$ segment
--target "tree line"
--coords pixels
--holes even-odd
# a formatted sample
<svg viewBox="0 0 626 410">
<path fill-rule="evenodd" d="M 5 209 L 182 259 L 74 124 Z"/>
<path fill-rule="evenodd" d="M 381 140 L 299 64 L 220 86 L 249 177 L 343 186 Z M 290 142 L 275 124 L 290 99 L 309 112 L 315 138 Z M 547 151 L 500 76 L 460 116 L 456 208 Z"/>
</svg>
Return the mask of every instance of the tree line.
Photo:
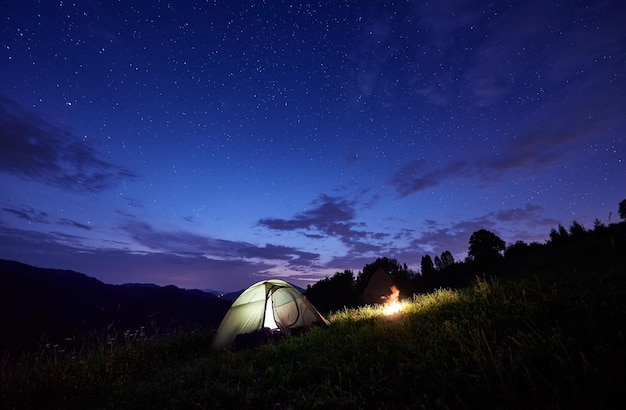
<svg viewBox="0 0 626 410">
<path fill-rule="evenodd" d="M 439 288 L 459 288 L 469 286 L 478 278 L 513 277 L 517 276 L 572 272 L 581 269 L 610 269 L 623 267 L 626 262 L 626 198 L 618 204 L 618 214 L 623 221 L 618 223 L 611 223 L 611 214 L 607 226 L 597 218 L 592 229 L 587 229 L 575 219 L 567 229 L 561 224 L 551 230 L 545 243 L 517 241 L 508 245 L 494 233 L 482 228 L 469 237 L 468 255 L 464 261 L 455 261 L 451 252 L 447 250 L 433 257 L 425 255 L 421 258 L 420 271 L 415 271 L 393 258 L 381 257 L 368 264 L 355 275 L 350 268 L 307 286 L 306 295 L 319 310 L 326 313 L 363 305 L 362 295 L 372 275 L 381 267 L 393 278 L 402 299 L 420 293 L 427 293 Z"/>
</svg>

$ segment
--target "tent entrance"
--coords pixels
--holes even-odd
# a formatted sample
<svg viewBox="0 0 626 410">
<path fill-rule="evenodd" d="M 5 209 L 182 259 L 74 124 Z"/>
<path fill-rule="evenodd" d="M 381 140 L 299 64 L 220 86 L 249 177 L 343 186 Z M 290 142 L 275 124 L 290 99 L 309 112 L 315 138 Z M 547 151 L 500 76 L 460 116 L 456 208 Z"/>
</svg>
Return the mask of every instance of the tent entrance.
<svg viewBox="0 0 626 410">
<path fill-rule="evenodd" d="M 275 320 L 274 315 L 273 305 L 272 298 L 272 294 L 267 297 L 266 303 L 263 328 L 276 329 L 278 329 L 278 326 Z"/>
</svg>

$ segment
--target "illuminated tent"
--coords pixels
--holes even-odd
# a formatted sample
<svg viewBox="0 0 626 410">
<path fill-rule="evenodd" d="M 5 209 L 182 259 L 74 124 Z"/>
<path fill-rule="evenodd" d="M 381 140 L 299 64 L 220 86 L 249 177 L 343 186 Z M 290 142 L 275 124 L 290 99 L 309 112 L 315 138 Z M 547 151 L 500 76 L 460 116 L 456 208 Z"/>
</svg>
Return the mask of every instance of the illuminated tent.
<svg viewBox="0 0 626 410">
<path fill-rule="evenodd" d="M 383 268 L 379 268 L 372 276 L 369 281 L 367 286 L 364 291 L 363 296 L 363 300 L 365 304 L 384 304 L 394 301 L 391 299 L 397 299 L 399 293 L 392 278 Z"/>
<path fill-rule="evenodd" d="M 266 280 L 254 284 L 244 291 L 234 302 L 222 321 L 217 331 L 212 344 L 212 349 L 219 349 L 232 347 L 238 335 L 246 335 L 265 330 L 279 332 L 283 335 L 288 335 L 306 330 L 314 325 L 321 325 L 326 326 L 330 324 L 299 291 L 287 282 L 280 280 Z"/>
</svg>

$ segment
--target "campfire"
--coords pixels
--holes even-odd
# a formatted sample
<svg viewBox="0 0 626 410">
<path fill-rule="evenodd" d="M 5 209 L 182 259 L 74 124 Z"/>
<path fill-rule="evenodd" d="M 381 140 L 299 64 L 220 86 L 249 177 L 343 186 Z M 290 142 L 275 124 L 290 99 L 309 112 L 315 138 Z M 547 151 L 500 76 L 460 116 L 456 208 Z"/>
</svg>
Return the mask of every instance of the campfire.
<svg viewBox="0 0 626 410">
<path fill-rule="evenodd" d="M 388 316 L 394 314 L 398 312 L 402 309 L 402 305 L 399 302 L 399 290 L 394 286 L 389 287 L 391 294 L 387 296 L 383 296 L 382 299 L 385 300 L 383 313 Z"/>
</svg>

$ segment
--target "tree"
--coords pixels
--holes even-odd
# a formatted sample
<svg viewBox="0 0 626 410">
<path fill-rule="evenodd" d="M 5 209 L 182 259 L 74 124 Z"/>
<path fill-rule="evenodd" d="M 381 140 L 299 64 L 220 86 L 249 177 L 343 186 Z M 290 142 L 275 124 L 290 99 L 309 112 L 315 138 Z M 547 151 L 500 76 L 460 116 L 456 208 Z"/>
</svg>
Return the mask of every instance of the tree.
<svg viewBox="0 0 626 410">
<path fill-rule="evenodd" d="M 599 218 L 596 218 L 594 221 L 594 231 L 599 231 L 605 229 L 606 227 Z"/>
<path fill-rule="evenodd" d="M 435 256 L 434 260 L 434 264 L 437 271 L 441 271 L 445 268 L 444 267 L 443 263 L 439 256 Z"/>
<path fill-rule="evenodd" d="M 558 226 L 558 230 L 552 228 L 549 234 L 550 239 L 550 243 L 555 244 L 561 244 L 565 242 L 569 237 L 569 233 L 568 232 L 563 225 L 559 224 Z"/>
<path fill-rule="evenodd" d="M 578 221 L 574 220 L 571 225 L 569 231 L 571 236 L 574 237 L 578 237 L 582 236 L 587 232 L 583 225 L 581 225 Z"/>
<path fill-rule="evenodd" d="M 454 264 L 454 258 L 450 251 L 445 250 L 440 256 L 435 256 L 434 261 L 434 265 L 436 270 L 439 271 L 443 271 L 448 267 Z"/>
<path fill-rule="evenodd" d="M 444 268 L 445 268 L 454 264 L 454 258 L 450 251 L 446 250 L 441 255 L 441 260 L 443 264 Z"/>
<path fill-rule="evenodd" d="M 507 246 L 504 252 L 504 257 L 507 263 L 511 263 L 517 265 L 521 264 L 525 259 L 527 259 L 530 252 L 530 245 L 521 240 L 517 240 L 514 244 Z"/>
<path fill-rule="evenodd" d="M 358 300 L 354 288 L 354 276 L 352 270 L 347 269 L 342 272 L 336 272 L 332 277 L 321 280 L 314 284 L 307 287 L 306 294 L 307 298 L 321 311 L 326 313 L 339 310 L 345 307 L 352 307 L 357 305 Z"/>
<path fill-rule="evenodd" d="M 626 199 L 623 199 L 618 205 L 618 213 L 621 219 L 626 220 Z"/>
<path fill-rule="evenodd" d="M 421 258 L 421 272 L 422 276 L 428 276 L 434 273 L 435 271 L 433 262 L 432 258 L 428 255 L 426 255 Z"/>
<path fill-rule="evenodd" d="M 502 253 L 506 248 L 505 242 L 495 234 L 482 228 L 481 230 L 474 232 L 469 239 L 468 259 L 473 262 L 480 269 L 487 269 L 492 268 L 503 259 Z"/>
<path fill-rule="evenodd" d="M 469 245 L 468 256 L 473 260 L 481 258 L 485 256 L 490 256 L 495 254 L 500 255 L 505 250 L 506 246 L 505 242 L 495 234 L 482 228 L 481 230 L 474 232 L 469 239 Z"/>
</svg>

